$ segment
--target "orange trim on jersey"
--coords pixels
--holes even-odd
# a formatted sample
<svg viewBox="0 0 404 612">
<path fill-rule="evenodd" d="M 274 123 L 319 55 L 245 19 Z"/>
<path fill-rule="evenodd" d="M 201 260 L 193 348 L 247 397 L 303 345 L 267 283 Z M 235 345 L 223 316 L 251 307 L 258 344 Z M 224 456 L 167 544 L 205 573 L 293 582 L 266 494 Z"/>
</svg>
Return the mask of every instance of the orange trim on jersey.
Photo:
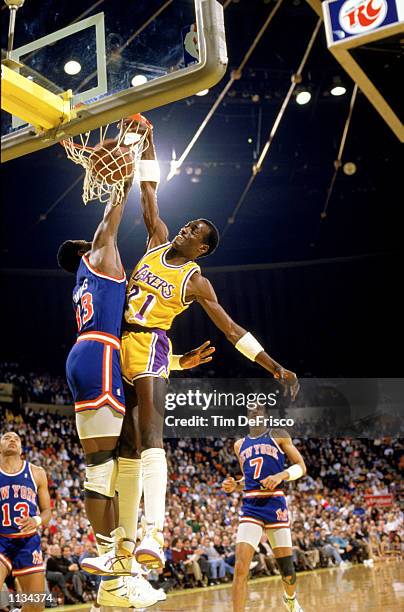
<svg viewBox="0 0 404 612">
<path fill-rule="evenodd" d="M 11 534 L 1 533 L 0 531 L 0 536 L 3 537 L 12 539 L 21 538 L 25 538 L 30 537 L 37 534 L 37 532 L 35 529 L 34 531 L 26 533 L 19 533 Z"/>
<path fill-rule="evenodd" d="M 26 568 L 24 568 L 20 570 L 14 570 L 12 571 L 12 575 L 17 577 L 19 576 L 31 574 L 45 571 L 45 566 L 46 565 L 43 564 L 35 566 L 30 566 Z"/>
<path fill-rule="evenodd" d="M 266 524 L 264 525 L 265 529 L 272 529 L 279 528 L 290 527 L 290 521 L 286 522 L 283 522 Z"/>
<path fill-rule="evenodd" d="M 98 398 L 94 400 L 86 400 L 79 402 L 75 402 L 75 412 L 81 412 L 87 410 L 95 410 L 101 407 L 106 404 L 109 404 L 112 409 L 115 410 L 121 414 L 125 415 L 125 405 L 118 402 L 111 394 L 105 393 Z"/>
<path fill-rule="evenodd" d="M 10 560 L 4 555 L 1 552 L 0 554 L 0 561 L 4 564 L 6 568 L 10 571 L 12 570 L 12 564 Z"/>
<path fill-rule="evenodd" d="M 100 342 L 105 344 L 113 346 L 116 350 L 120 350 L 120 340 L 115 336 L 111 334 L 104 332 L 92 331 L 88 331 L 90 332 L 85 332 L 78 336 L 76 342 L 80 342 L 86 340 L 91 340 Z"/>
<path fill-rule="evenodd" d="M 122 267 L 122 277 L 117 278 L 100 272 L 93 268 L 84 254 L 82 258 L 85 264 L 92 273 L 102 278 L 120 283 L 125 281 L 126 279 L 126 275 L 124 270 Z"/>
<path fill-rule="evenodd" d="M 264 527 L 264 522 L 258 519 L 252 517 L 245 516 L 241 517 L 239 523 L 248 522 L 256 524 L 262 527 Z"/>
<path fill-rule="evenodd" d="M 251 491 L 246 491 L 243 496 L 244 498 L 259 497 L 285 497 L 285 495 L 283 491 L 274 491 L 254 490 L 249 490 Z"/>
<path fill-rule="evenodd" d="M 83 400 L 79 402 L 75 402 L 75 412 L 80 412 L 86 410 L 95 410 L 106 404 L 109 404 L 111 408 L 115 410 L 121 414 L 125 414 L 125 405 L 117 400 L 112 394 L 112 360 L 113 356 L 111 343 L 107 342 L 104 346 L 102 372 L 102 392 L 97 398 L 89 400 Z M 88 332 L 87 336 L 92 333 Z"/>
</svg>

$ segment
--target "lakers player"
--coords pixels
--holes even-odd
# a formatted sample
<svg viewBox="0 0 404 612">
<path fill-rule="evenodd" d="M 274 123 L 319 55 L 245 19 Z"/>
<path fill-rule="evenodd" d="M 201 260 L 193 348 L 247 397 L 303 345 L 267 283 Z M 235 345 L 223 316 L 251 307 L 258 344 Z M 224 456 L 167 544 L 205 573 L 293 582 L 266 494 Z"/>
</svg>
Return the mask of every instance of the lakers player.
<svg viewBox="0 0 404 612">
<path fill-rule="evenodd" d="M 305 463 L 300 453 L 285 430 L 268 430 L 257 417 L 267 417 L 265 406 L 256 406 L 248 415 L 252 422 L 256 421 L 257 425 L 250 428 L 250 434 L 235 443 L 234 448 L 244 477 L 238 481 L 233 478 L 227 478 L 222 485 L 225 492 L 230 493 L 237 491 L 243 492 L 242 512 L 236 539 L 236 559 L 233 583 L 233 612 L 244 612 L 247 595 L 247 583 L 250 564 L 264 531 L 265 532 L 277 563 L 284 586 L 284 607 L 291 612 L 303 612 L 296 598 L 296 576 L 292 558 L 292 544 L 289 512 L 282 483 L 298 479 L 306 473 Z M 285 470 L 284 464 L 286 456 L 292 465 Z"/>
<path fill-rule="evenodd" d="M 173 360 L 170 341 L 167 335 L 174 319 L 188 308 L 193 301 L 197 301 L 215 324 L 241 353 L 268 371 L 284 385 L 285 391 L 295 398 L 299 387 L 296 375 L 285 369 L 270 357 L 253 335 L 235 323 L 220 305 L 210 282 L 203 276 L 196 260 L 211 254 L 219 243 L 219 234 L 213 223 L 205 219 L 198 219 L 188 222 L 170 242 L 167 227 L 160 217 L 155 193 L 159 180 L 159 169 L 151 133 L 149 137 L 149 145 L 138 164 L 143 215 L 148 234 L 147 252 L 135 267 L 128 284 L 121 347 L 121 362 L 123 378 L 131 386 L 134 393 L 126 414 L 121 434 L 120 457 L 128 462 L 137 460 L 142 471 L 145 514 L 144 536 L 135 553 L 137 561 L 145 566 L 159 568 L 164 565 L 162 529 L 164 524 L 167 466 L 163 444 L 164 402 L 166 382 L 173 367 L 179 369 L 178 357 Z M 141 461 L 137 459 L 137 449 L 141 450 Z M 133 422 L 136 418 L 136 435 Z"/>
<path fill-rule="evenodd" d="M 23 593 L 36 594 L 31 601 L 23 605 L 23 612 L 38 611 L 45 609 L 45 604 L 41 600 L 40 594 L 45 592 L 45 567 L 41 550 L 41 540 L 38 530 L 41 526 L 46 526 L 51 517 L 51 505 L 46 474 L 43 468 L 34 465 L 22 459 L 22 451 L 21 440 L 18 434 L 10 431 L 2 435 L 0 441 L 0 592 L 8 574 L 18 577 Z"/>
</svg>

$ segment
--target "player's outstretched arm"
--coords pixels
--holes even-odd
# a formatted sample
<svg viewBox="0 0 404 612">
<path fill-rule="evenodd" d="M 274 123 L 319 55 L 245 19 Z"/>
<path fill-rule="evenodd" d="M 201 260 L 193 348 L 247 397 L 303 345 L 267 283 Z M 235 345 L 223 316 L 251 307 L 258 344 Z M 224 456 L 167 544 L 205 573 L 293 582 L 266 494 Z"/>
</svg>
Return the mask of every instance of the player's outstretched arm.
<svg viewBox="0 0 404 612">
<path fill-rule="evenodd" d="M 47 525 L 51 517 L 51 504 L 46 473 L 44 469 L 37 466 L 33 466 L 33 474 L 37 487 L 38 503 L 40 511 L 40 515 L 36 517 L 28 517 L 22 520 L 21 525 L 21 533 L 28 533 L 35 529 L 40 525 Z"/>
<path fill-rule="evenodd" d="M 214 290 L 209 280 L 203 277 L 201 274 L 195 273 L 188 282 L 187 289 L 187 299 L 194 299 L 199 302 L 215 325 L 223 332 L 228 340 L 244 355 L 271 373 L 285 388 L 285 394 L 288 392 L 294 401 L 299 389 L 299 384 L 295 374 L 285 369 L 269 355 L 265 351 L 264 349 L 250 333 L 233 321 L 227 313 L 219 303 Z"/>
<path fill-rule="evenodd" d="M 118 201 L 116 190 L 113 191 L 110 200 L 106 206 L 102 220 L 98 226 L 93 239 L 89 259 L 91 265 L 97 270 L 110 276 L 117 277 L 122 276 L 122 265 L 117 245 L 117 235 L 123 212 L 126 203 L 133 183 L 133 176 L 124 183 L 124 193 L 122 198 Z"/>
<path fill-rule="evenodd" d="M 141 204 L 143 217 L 148 234 L 147 248 L 150 249 L 167 242 L 169 234 L 167 226 L 160 217 L 157 201 L 157 189 L 159 178 L 158 164 L 155 149 L 152 129 L 148 135 L 149 146 L 143 151 L 141 159 L 138 163 L 138 173 L 140 182 L 141 196 Z M 156 180 L 148 180 L 149 176 Z"/>
</svg>

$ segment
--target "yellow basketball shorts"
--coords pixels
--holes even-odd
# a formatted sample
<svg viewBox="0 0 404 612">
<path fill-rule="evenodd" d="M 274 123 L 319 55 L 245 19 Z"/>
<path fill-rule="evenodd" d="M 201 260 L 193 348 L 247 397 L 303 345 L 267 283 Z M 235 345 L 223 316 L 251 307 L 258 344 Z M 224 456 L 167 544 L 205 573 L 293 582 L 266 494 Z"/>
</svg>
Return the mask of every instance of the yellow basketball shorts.
<svg viewBox="0 0 404 612">
<path fill-rule="evenodd" d="M 135 331 L 125 331 L 122 336 L 121 341 L 121 362 L 122 376 L 125 381 L 131 384 L 138 378 L 149 376 L 157 377 L 168 379 L 170 371 L 170 366 L 172 350 L 171 343 L 164 330 L 156 329 L 145 332 Z"/>
</svg>

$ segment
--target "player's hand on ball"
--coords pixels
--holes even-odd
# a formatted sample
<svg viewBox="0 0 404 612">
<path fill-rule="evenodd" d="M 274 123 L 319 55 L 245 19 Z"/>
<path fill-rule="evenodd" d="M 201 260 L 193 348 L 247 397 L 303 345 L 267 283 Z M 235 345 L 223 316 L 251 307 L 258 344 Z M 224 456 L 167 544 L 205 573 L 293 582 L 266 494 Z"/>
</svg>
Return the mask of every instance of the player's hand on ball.
<svg viewBox="0 0 404 612">
<path fill-rule="evenodd" d="M 270 490 L 271 491 L 275 489 L 284 479 L 284 475 L 281 471 L 280 473 L 268 476 L 268 477 L 260 481 L 262 486 L 266 489 Z"/>
<path fill-rule="evenodd" d="M 232 477 L 228 477 L 223 481 L 222 485 L 222 489 L 227 493 L 231 493 L 235 491 L 236 489 L 236 482 L 234 478 Z"/>
<path fill-rule="evenodd" d="M 210 341 L 207 341 L 197 348 L 190 351 L 181 356 L 180 360 L 180 364 L 183 369 L 188 369 L 196 367 L 202 364 L 207 363 L 212 360 L 212 355 L 215 351 L 215 347 L 210 346 Z"/>
<path fill-rule="evenodd" d="M 139 113 L 123 119 L 118 124 L 118 126 L 125 130 L 128 130 L 128 132 L 135 132 L 141 135 L 145 134 L 148 131 L 153 131 L 153 125 L 142 115 Z"/>
<path fill-rule="evenodd" d="M 21 519 L 21 522 L 19 528 L 21 533 L 28 533 L 33 531 L 37 529 L 37 523 L 34 519 L 33 517 L 26 517 L 28 518 Z"/>
<path fill-rule="evenodd" d="M 281 367 L 280 367 L 275 370 L 274 377 L 283 386 L 284 390 L 284 396 L 290 395 L 293 402 L 298 394 L 300 387 L 297 377 L 295 373 Z"/>
</svg>

